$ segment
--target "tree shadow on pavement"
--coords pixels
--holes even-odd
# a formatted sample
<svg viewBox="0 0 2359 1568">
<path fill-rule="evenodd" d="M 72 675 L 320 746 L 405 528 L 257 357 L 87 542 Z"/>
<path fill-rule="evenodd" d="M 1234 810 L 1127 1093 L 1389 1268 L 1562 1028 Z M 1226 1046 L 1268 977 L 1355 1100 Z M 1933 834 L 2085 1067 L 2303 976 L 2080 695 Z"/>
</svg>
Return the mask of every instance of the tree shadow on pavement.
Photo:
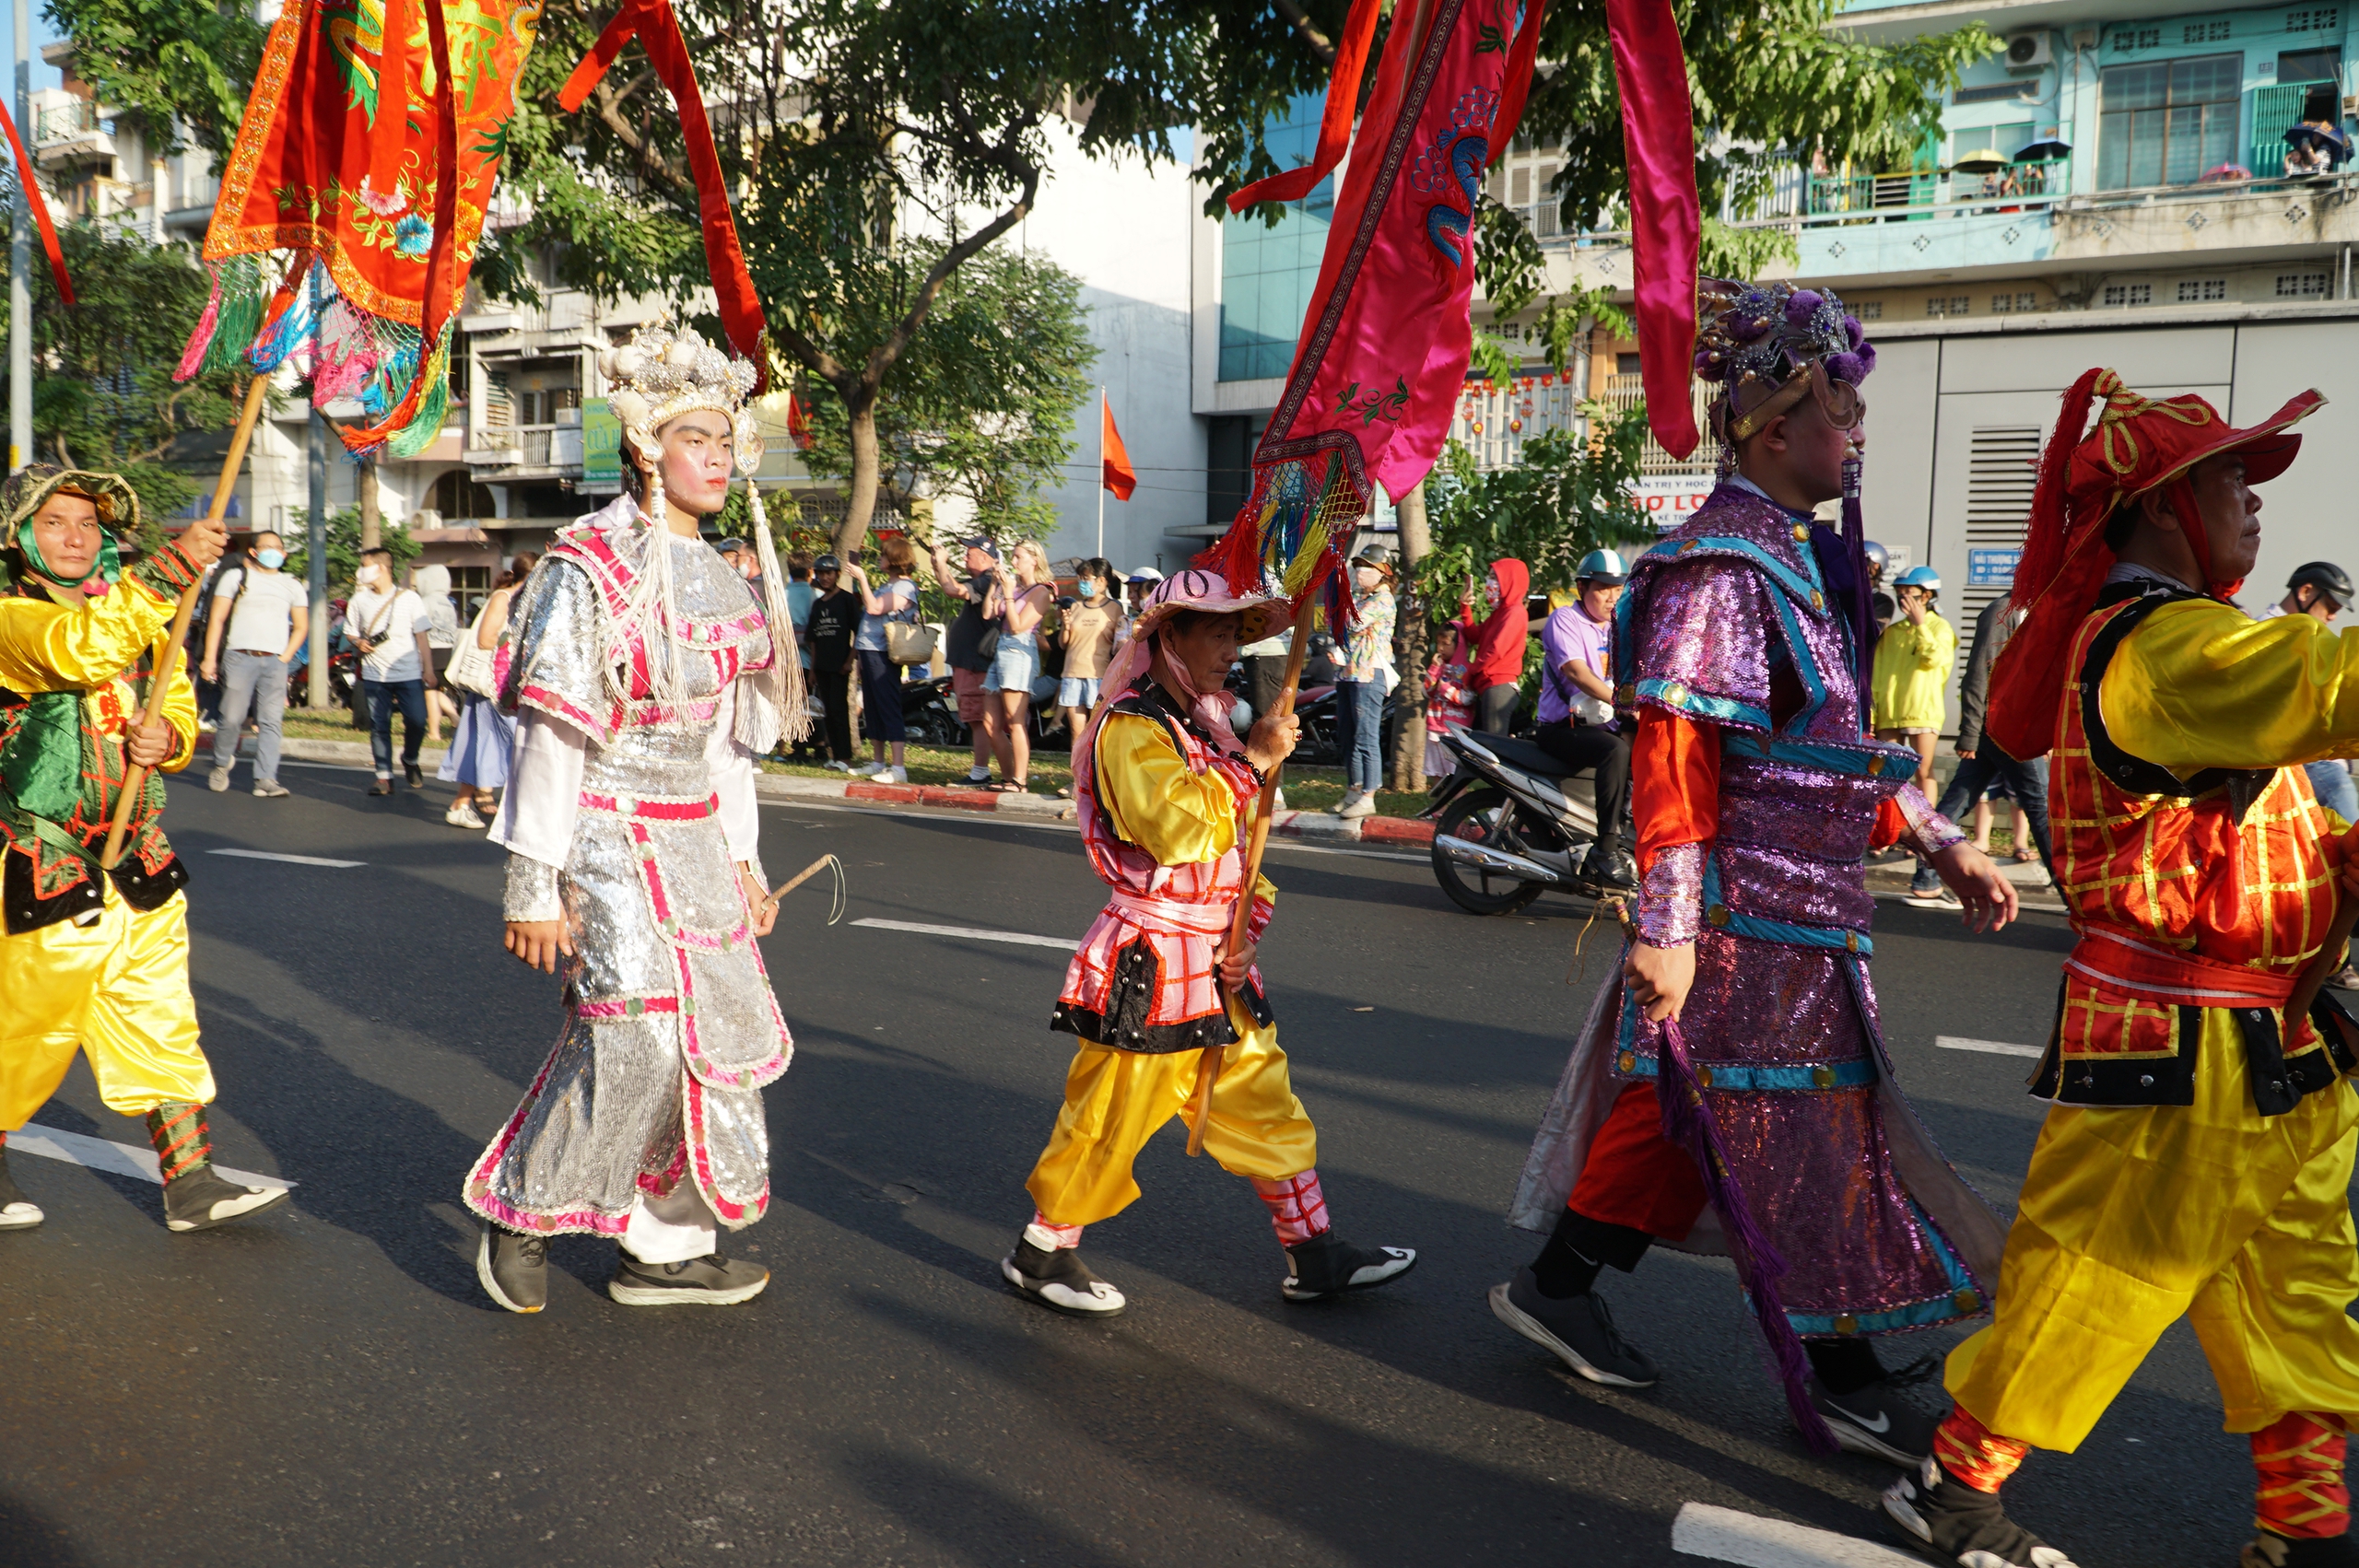
<svg viewBox="0 0 2359 1568">
<path fill-rule="evenodd" d="M 43 1510 L 19 1497 L 0 1493 L 0 1562 L 11 1568 L 82 1568 L 91 1562 L 73 1542 L 65 1528 L 53 1521 Z"/>
</svg>

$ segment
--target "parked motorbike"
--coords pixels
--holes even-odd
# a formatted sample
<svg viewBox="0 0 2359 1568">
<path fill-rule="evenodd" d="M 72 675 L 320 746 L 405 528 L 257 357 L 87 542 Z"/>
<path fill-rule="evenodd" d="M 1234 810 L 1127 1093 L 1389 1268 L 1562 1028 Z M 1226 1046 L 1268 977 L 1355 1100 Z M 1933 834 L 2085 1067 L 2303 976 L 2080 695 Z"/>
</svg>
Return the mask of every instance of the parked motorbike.
<svg viewBox="0 0 2359 1568">
<path fill-rule="evenodd" d="M 1623 890 L 1601 888 L 1582 873 L 1584 852 L 1598 830 L 1593 779 L 1588 773 L 1572 779 L 1565 764 L 1531 743 L 1483 731 L 1446 731 L 1438 738 L 1460 764 L 1423 815 L 1436 821 L 1431 857 L 1438 882 L 1449 899 L 1472 914 L 1490 916 L 1517 913 L 1550 889 L 1589 896 L 1621 896 Z"/>
<path fill-rule="evenodd" d="M 968 743 L 967 727 L 958 720 L 951 677 L 947 674 L 905 682 L 900 689 L 903 723 L 910 740 L 933 747 L 955 748 Z"/>
</svg>

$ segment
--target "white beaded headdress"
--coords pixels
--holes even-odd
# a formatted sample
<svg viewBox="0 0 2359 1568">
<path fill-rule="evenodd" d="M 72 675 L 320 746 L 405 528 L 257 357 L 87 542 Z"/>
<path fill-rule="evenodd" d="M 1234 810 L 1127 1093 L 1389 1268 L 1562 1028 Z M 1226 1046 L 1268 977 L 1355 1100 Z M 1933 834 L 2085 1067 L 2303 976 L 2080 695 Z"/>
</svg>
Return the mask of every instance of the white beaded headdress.
<svg viewBox="0 0 2359 1568">
<path fill-rule="evenodd" d="M 624 461 L 660 462 L 661 429 L 685 414 L 716 412 L 732 421 L 734 466 L 746 477 L 754 537 L 772 649 L 771 667 L 753 689 L 759 701 L 738 703 L 735 736 L 761 755 L 785 737 L 799 739 L 810 730 L 797 646 L 785 591 L 786 582 L 754 478 L 764 446 L 746 400 L 759 379 L 752 364 L 705 342 L 690 329 L 676 333 L 658 324 L 640 328 L 628 345 L 601 352 L 598 365 L 609 386 L 609 406 L 623 427 Z M 609 682 L 628 699 L 630 644 L 641 626 L 663 626 L 665 637 L 649 639 L 649 676 L 654 701 L 676 707 L 684 691 L 669 548 L 649 548 L 642 551 L 641 568 L 626 615 L 616 620 L 605 662 Z M 669 530 L 660 465 L 647 470 L 647 496 L 640 508 L 652 544 Z"/>
</svg>

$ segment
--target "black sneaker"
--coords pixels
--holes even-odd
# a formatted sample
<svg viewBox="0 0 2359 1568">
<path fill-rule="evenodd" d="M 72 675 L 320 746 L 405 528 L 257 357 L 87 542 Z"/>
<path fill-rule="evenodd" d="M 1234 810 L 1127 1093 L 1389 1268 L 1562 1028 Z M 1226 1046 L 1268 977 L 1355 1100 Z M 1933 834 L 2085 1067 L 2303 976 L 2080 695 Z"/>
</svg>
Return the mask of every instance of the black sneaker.
<svg viewBox="0 0 2359 1568">
<path fill-rule="evenodd" d="M 539 1313 L 546 1305 L 548 1237 L 511 1232 L 485 1222 L 482 1226 L 476 1263 L 477 1280 L 494 1301 L 507 1311 L 522 1314 Z"/>
<path fill-rule="evenodd" d="M 1981 1492 L 1947 1475 L 1936 1460 L 1928 1457 L 1915 1474 L 1894 1483 L 1882 1496 L 1883 1510 L 1918 1549 L 1939 1562 L 1958 1564 L 1962 1568 L 2076 1568 L 2071 1558 L 2009 1520 L 1996 1494 Z"/>
<path fill-rule="evenodd" d="M 2352 1568 L 2359 1563 L 2359 1543 L 2347 1534 L 2330 1538 L 2289 1539 L 2263 1530 L 2240 1553 L 2239 1568 Z"/>
<path fill-rule="evenodd" d="M 1020 1237 L 1015 1250 L 1001 1261 L 1002 1278 L 1023 1294 L 1053 1311 L 1076 1316 L 1104 1318 L 1119 1315 L 1126 1309 L 1127 1300 L 1116 1287 L 1094 1275 L 1074 1247 L 1041 1248 L 1028 1239 Z"/>
<path fill-rule="evenodd" d="M 1916 1469 L 1931 1453 L 1933 1435 L 1943 1416 L 1931 1415 L 1906 1399 L 1902 1388 L 1928 1381 L 1942 1363 L 1931 1355 L 1869 1386 L 1839 1397 L 1830 1394 L 1814 1375 L 1806 1384 L 1810 1399 L 1843 1449 L 1877 1457 L 1906 1469 Z"/>
<path fill-rule="evenodd" d="M 415 762 L 405 762 L 404 768 L 405 780 L 412 789 L 422 787 L 423 779 L 421 766 Z"/>
<path fill-rule="evenodd" d="M 1360 1248 L 1346 1243 L 1332 1229 L 1285 1249 L 1290 1270 L 1281 1288 L 1285 1300 L 1303 1301 L 1387 1284 L 1409 1271 L 1417 1261 L 1414 1250 L 1396 1247 Z"/>
<path fill-rule="evenodd" d="M 757 1265 L 730 1260 L 717 1252 L 699 1258 L 667 1264 L 647 1264 L 626 1253 L 620 1256 L 616 1271 L 609 1282 L 608 1293 L 615 1302 L 632 1306 L 665 1306 L 678 1305 L 725 1305 L 745 1302 L 761 1293 L 769 1281 L 769 1270 Z"/>
<path fill-rule="evenodd" d="M 1579 1375 L 1604 1386 L 1635 1388 L 1651 1387 L 1660 1380 L 1659 1369 L 1645 1353 L 1625 1341 L 1615 1328 L 1604 1299 L 1592 1292 L 1556 1300 L 1541 1295 L 1531 1268 L 1520 1268 L 1511 1281 L 1493 1287 L 1488 1297 L 1493 1313 L 1508 1327 L 1551 1352 Z"/>
<path fill-rule="evenodd" d="M 175 1232 L 189 1232 L 211 1228 L 265 1211 L 288 1200 L 289 1189 L 241 1187 L 223 1179 L 209 1162 L 193 1167 L 164 1185 L 164 1205 L 168 1228 Z"/>
<path fill-rule="evenodd" d="M 0 1143 L 0 1231 L 29 1229 L 41 1224 L 45 1217 L 43 1211 L 30 1201 L 15 1183 L 7 1169 L 5 1143 Z"/>
</svg>

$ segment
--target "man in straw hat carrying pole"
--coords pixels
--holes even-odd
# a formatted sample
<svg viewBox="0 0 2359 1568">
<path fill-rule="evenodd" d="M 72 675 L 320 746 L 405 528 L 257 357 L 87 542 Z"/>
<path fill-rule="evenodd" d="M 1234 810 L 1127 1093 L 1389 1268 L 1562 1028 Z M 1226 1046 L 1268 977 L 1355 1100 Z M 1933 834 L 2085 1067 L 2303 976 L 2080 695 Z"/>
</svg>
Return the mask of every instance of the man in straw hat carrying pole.
<svg viewBox="0 0 2359 1568">
<path fill-rule="evenodd" d="M 0 941 L 0 1229 L 27 1229 L 43 1219 L 6 1174 L 4 1142 L 53 1094 L 78 1051 L 88 1058 L 104 1104 L 121 1115 L 144 1116 L 158 1158 L 167 1224 L 176 1232 L 209 1228 L 284 1201 L 286 1190 L 233 1186 L 212 1167 L 206 1111 L 216 1093 L 190 989 L 184 869 L 157 825 L 165 790 L 151 770 L 184 767 L 194 755 L 196 713 L 185 669 L 175 665 L 158 722 L 146 725 L 128 674 L 173 618 L 179 595 L 221 556 L 227 538 L 217 520 L 202 520 L 145 560 L 123 569 L 112 530 L 137 529 L 137 497 L 121 476 L 33 465 L 10 477 L 0 491 L 0 896 L 6 930 Z M 149 770 L 128 819 L 129 850 L 110 872 L 100 866 L 100 847 L 132 767 Z"/>
<path fill-rule="evenodd" d="M 1640 883 L 1621 977 L 1600 990 L 1532 1150 L 1510 1222 L 1550 1235 L 1532 1263 L 1490 1293 L 1496 1316 L 1594 1382 L 1644 1388 L 1659 1377 L 1653 1361 L 1621 1337 L 1594 1288 L 1603 1267 L 1632 1270 L 1655 1242 L 1732 1257 L 1805 1440 L 1911 1466 L 1929 1450 L 1937 1418 L 1910 1403 L 1873 1341 L 1979 1313 L 2002 1235 L 1998 1222 L 1942 1159 L 1895 1085 L 1877 1024 L 1864 853 L 1899 839 L 1931 857 L 1980 929 L 2002 925 L 2015 912 L 2012 888 L 1910 783 L 1917 755 L 1868 738 L 1861 674 L 1871 651 L 1857 467 L 1873 349 L 1833 294 L 1789 286 L 1709 282 L 1696 369 L 1722 389 L 1711 410 L 1724 456 L 1720 483 L 1691 521 L 1635 563 L 1617 611 L 1616 701 L 1640 714 L 1632 759 Z M 1814 520 L 1816 505 L 1846 497 L 1842 532 Z"/>
<path fill-rule="evenodd" d="M 2006 1243 L 1993 1323 L 1951 1352 L 1946 1383 L 1956 1403 L 1921 1471 L 1886 1492 L 1884 1510 L 1941 1562 L 2064 1568 L 2069 1559 L 2008 1520 L 1999 1492 L 2032 1447 L 2074 1450 L 2170 1323 L 2190 1317 L 2223 1396 L 2226 1429 L 2249 1434 L 2256 1472 L 2256 1529 L 2243 1568 L 2358 1564 L 2343 1475 L 2345 1432 L 2359 1410 L 2359 1261 L 2348 1197 L 2359 1117 L 2350 1019 L 2316 987 L 2339 956 L 2359 887 L 2339 820 L 2318 805 L 2299 763 L 2359 754 L 2359 638 L 2303 615 L 2255 622 L 2228 600 L 2259 551 L 2258 485 L 2285 471 L 2300 443 L 2288 428 L 2324 401 L 2306 392 L 2259 426 L 2236 429 L 2194 394 L 2156 401 L 2130 392 L 2112 370 L 2090 370 L 2071 387 L 2043 457 L 2013 599 L 2029 615 L 1994 667 L 1987 728 L 2011 756 L 2055 755 L 2048 788 L 2058 880 L 2080 940 L 2066 963 L 2060 1012 L 2032 1093 L 2052 1101 Z"/>
<path fill-rule="evenodd" d="M 1112 895 L 1071 964 L 1050 1027 L 1080 1036 L 1055 1129 L 1027 1183 L 1037 1211 L 1001 1269 L 1010 1285 L 1047 1307 L 1075 1316 L 1110 1317 L 1128 1305 L 1119 1289 L 1095 1276 L 1076 1252 L 1084 1227 L 1119 1213 L 1140 1195 L 1131 1167 L 1150 1136 L 1191 1105 L 1203 1147 L 1227 1171 L 1249 1177 L 1266 1206 L 1288 1262 L 1284 1296 L 1302 1301 L 1390 1282 L 1414 1266 L 1413 1250 L 1353 1246 L 1332 1230 L 1316 1168 L 1316 1129 L 1295 1094 L 1254 958 L 1276 894 L 1265 878 L 1244 889 L 1244 851 L 1262 783 L 1294 749 L 1299 722 L 1291 713 L 1262 717 L 1242 742 L 1231 731 L 1223 680 L 1239 645 L 1278 630 L 1285 606 L 1263 595 L 1234 593 L 1217 574 L 1189 569 L 1157 585 L 1103 680 L 1104 698 L 1074 749 L 1074 778 L 1079 824 L 1092 865 Z M 1238 897 L 1253 899 L 1246 945 L 1228 946 Z M 1209 1048 L 1221 1063 L 1210 1095 L 1197 1094 L 1199 1067 Z"/>
</svg>

